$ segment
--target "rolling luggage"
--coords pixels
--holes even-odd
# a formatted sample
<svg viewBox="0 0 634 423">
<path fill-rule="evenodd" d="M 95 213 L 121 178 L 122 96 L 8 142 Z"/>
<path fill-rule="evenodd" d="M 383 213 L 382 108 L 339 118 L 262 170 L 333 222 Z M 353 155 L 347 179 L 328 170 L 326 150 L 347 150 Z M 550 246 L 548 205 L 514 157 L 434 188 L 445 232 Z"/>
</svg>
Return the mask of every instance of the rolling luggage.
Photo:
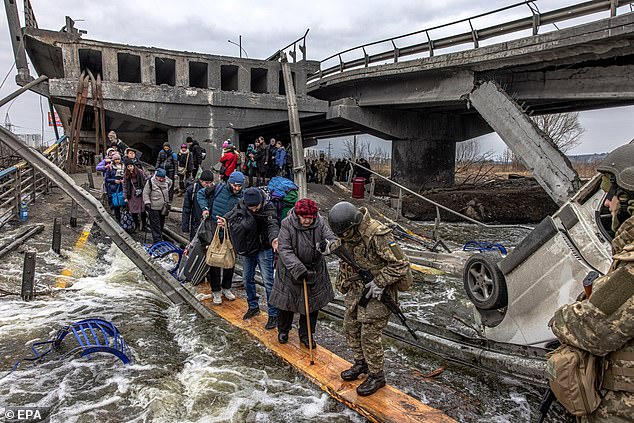
<svg viewBox="0 0 634 423">
<path fill-rule="evenodd" d="M 205 262 L 207 246 L 200 241 L 197 231 L 195 236 L 186 249 L 184 254 L 184 258 L 182 261 L 182 265 L 178 272 L 178 280 L 182 282 L 191 282 L 193 286 L 198 284 L 203 280 L 209 269 L 209 267 Z M 204 223 L 204 220 L 201 225 Z"/>
</svg>

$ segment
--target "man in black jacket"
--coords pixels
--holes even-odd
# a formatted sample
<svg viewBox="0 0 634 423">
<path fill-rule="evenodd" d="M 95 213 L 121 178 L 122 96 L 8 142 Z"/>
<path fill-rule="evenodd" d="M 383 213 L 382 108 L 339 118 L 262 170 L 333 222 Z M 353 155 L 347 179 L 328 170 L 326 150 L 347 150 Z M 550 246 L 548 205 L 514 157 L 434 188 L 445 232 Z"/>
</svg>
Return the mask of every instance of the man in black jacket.
<svg viewBox="0 0 634 423">
<path fill-rule="evenodd" d="M 279 228 L 277 216 L 277 209 L 271 202 L 265 202 L 265 198 L 261 190 L 256 187 L 250 187 L 244 191 L 243 198 L 234 209 L 225 215 L 226 222 L 228 222 L 233 244 L 237 254 L 243 256 L 243 276 L 248 305 L 248 309 L 243 317 L 245 320 L 255 316 L 260 313 L 259 302 L 254 279 L 256 266 L 259 266 L 266 292 L 268 308 L 268 320 L 265 327 L 268 330 L 276 328 L 278 310 L 268 302 L 274 280 L 274 252 L 277 252 Z"/>
<path fill-rule="evenodd" d="M 193 177 L 195 178 L 198 172 L 198 170 L 202 163 L 203 159 L 202 149 L 197 140 L 192 139 L 192 137 L 187 137 L 186 142 L 191 155 L 192 165 L 193 165 L 192 172 Z"/>
<path fill-rule="evenodd" d="M 208 170 L 204 170 L 201 175 L 198 182 L 191 184 L 186 188 L 183 201 L 182 214 L 182 219 L 181 223 L 183 232 L 188 233 L 190 242 L 194 237 L 202 219 L 202 210 L 196 198 L 197 193 L 201 189 L 213 189 L 213 173 Z"/>
</svg>

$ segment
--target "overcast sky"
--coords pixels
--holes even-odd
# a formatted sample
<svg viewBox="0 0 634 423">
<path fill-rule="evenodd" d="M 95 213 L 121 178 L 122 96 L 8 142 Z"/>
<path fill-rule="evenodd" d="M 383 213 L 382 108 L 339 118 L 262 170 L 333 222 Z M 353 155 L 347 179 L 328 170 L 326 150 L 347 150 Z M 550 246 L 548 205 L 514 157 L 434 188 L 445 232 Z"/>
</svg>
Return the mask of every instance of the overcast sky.
<svg viewBox="0 0 634 423">
<path fill-rule="evenodd" d="M 214 54 L 238 56 L 238 48 L 226 40 L 237 41 L 242 34 L 242 45 L 249 57 L 264 59 L 280 48 L 299 37 L 309 28 L 307 51 L 309 59 L 320 60 L 345 48 L 450 22 L 516 3 L 512 1 L 490 0 L 486 2 L 475 2 L 471 0 L 409 1 L 350 0 L 346 1 L 323 0 L 312 2 L 281 0 L 258 1 L 194 0 L 125 0 L 96 1 L 78 0 L 30 0 L 40 28 L 58 30 L 63 27 L 65 14 L 77 21 L 76 27 L 89 31 L 85 38 L 127 44 L 149 46 Z M 579 154 L 607 151 L 634 138 L 634 106 L 581 113 L 581 122 L 586 131 L 581 144 L 570 153 Z M 13 102 L 0 108 L 0 123 L 4 123 L 7 111 L 12 124 L 18 127 L 16 132 L 41 133 L 40 98 L 32 93 L 25 93 Z M 14 61 L 7 25 L 3 24 L 0 33 L 0 79 L 10 74 L 0 91 L 1 98 L 18 88 L 15 82 L 15 69 L 9 71 Z M 524 5 L 506 12 L 474 21 L 475 28 L 481 28 L 503 20 L 529 16 L 529 8 Z M 568 0 L 537 0 L 536 4 L 542 12 L 576 3 Z M 501 150 L 502 144 L 496 136 L 491 135 L 484 138 L 483 148 Z M 45 126 L 45 139 L 53 138 L 52 130 Z M 469 28 L 457 26 L 450 30 L 454 33 L 464 31 Z M 42 101 L 44 120 L 48 107 L 46 101 Z M 608 17 L 608 11 L 591 18 Z M 555 29 L 551 26 L 542 28 L 541 33 Z M 3 7 L 0 17 L 6 23 L 5 11 Z M 568 26 L 580 21 L 576 20 L 559 26 Z M 22 1 L 18 1 L 22 20 Z M 438 30 L 432 37 L 444 34 Z M 630 9 L 621 7 L 620 14 Z"/>
</svg>

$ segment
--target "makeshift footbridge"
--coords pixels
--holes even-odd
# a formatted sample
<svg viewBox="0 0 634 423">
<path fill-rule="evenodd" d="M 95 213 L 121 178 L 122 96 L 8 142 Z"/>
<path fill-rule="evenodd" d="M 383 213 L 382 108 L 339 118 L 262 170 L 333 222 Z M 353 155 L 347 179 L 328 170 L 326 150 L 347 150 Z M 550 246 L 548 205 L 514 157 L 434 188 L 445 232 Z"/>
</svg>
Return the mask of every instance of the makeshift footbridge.
<svg viewBox="0 0 634 423">
<path fill-rule="evenodd" d="M 217 314 L 236 326 L 241 327 L 253 336 L 336 399 L 345 404 L 371 421 L 380 422 L 428 421 L 433 422 L 449 422 L 454 421 L 441 411 L 429 407 L 418 400 L 390 386 L 369 398 L 358 397 L 354 388 L 350 383 L 343 383 L 338 377 L 338 373 L 348 365 L 346 361 L 324 348 L 318 349 L 328 365 L 306 366 L 294 347 L 270 342 L 270 333 L 244 327 L 243 320 L 237 317 L 243 310 L 234 309 L 232 314 L 226 315 L 228 308 L 223 308 L 225 314 L 215 312 L 210 309 L 211 303 L 203 304 L 164 269 L 154 262 L 150 256 L 141 245 L 130 237 L 108 213 L 99 201 L 83 188 L 78 186 L 70 176 L 39 152 L 25 144 L 13 134 L 4 128 L 0 128 L 0 141 L 29 163 L 34 169 L 43 174 L 76 202 L 88 215 L 92 216 L 97 225 L 142 272 L 148 280 L 164 293 L 171 302 L 177 305 L 187 304 L 205 319 L 210 319 Z M 235 301 L 237 306 L 241 301 Z"/>
</svg>

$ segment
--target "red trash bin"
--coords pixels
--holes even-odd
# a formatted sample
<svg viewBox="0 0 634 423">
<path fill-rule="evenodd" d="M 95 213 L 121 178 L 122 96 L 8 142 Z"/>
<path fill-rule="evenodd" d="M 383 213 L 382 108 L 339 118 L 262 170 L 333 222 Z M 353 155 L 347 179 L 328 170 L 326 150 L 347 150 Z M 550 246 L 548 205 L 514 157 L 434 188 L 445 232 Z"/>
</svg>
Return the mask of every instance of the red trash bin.
<svg viewBox="0 0 634 423">
<path fill-rule="evenodd" d="M 365 178 L 363 177 L 354 177 L 353 180 L 352 194 L 352 198 L 359 199 L 363 199 L 364 197 L 364 192 Z"/>
</svg>

